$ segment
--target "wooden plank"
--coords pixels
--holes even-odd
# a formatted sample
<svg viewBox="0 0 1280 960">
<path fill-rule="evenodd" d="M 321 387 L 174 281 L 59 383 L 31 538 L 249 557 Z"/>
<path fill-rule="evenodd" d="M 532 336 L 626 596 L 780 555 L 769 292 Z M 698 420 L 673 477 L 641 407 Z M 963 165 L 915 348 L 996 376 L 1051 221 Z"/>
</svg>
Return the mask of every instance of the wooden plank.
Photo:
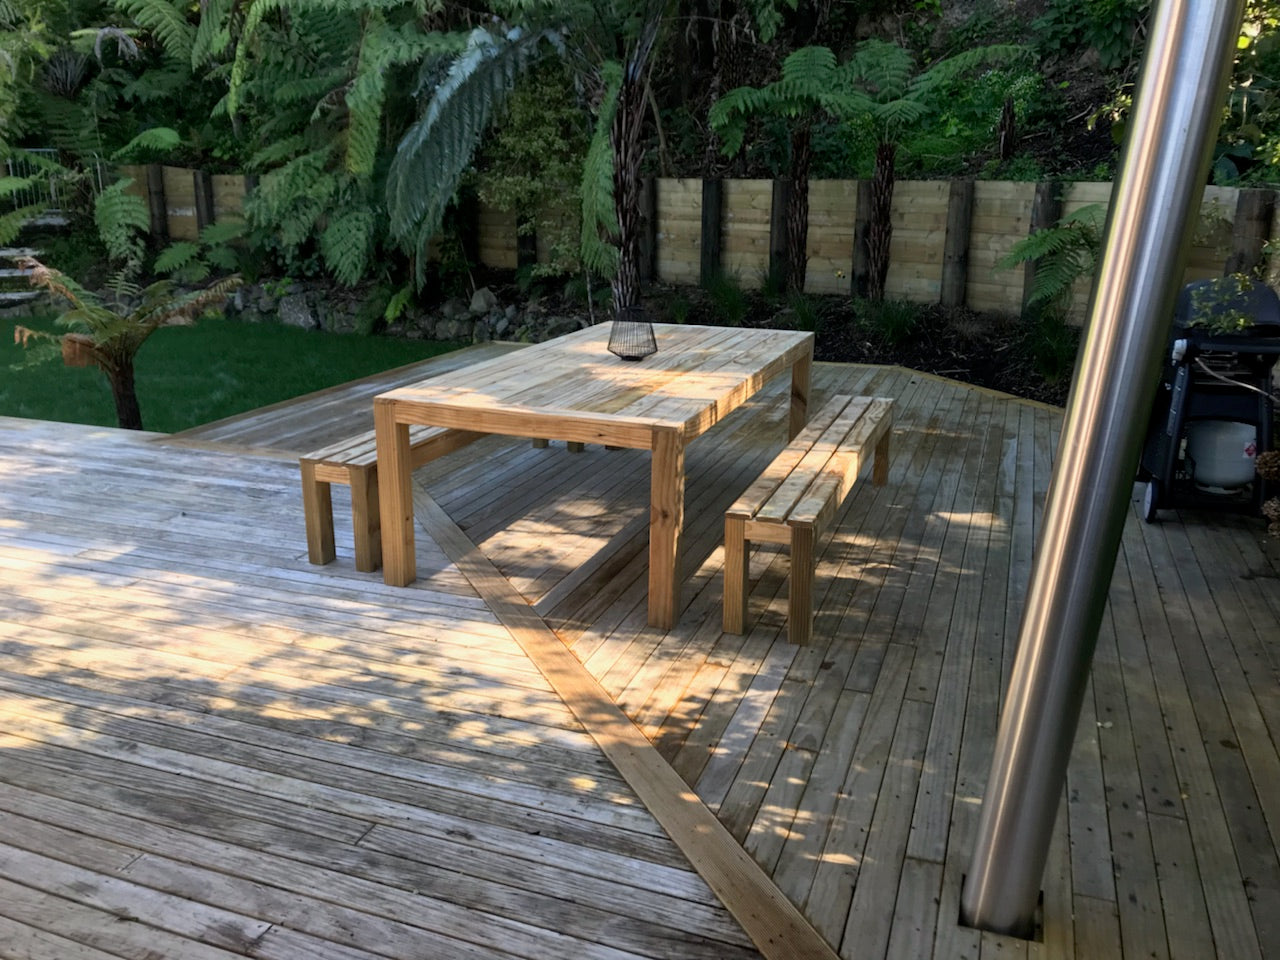
<svg viewBox="0 0 1280 960">
<path fill-rule="evenodd" d="M 171 239 L 194 240 L 198 238 L 199 225 L 197 217 L 196 202 L 192 169 L 164 166 L 160 169 L 162 173 L 166 211 L 167 233 Z"/>
<path fill-rule="evenodd" d="M 911 819 L 910 812 L 914 805 L 929 723 L 930 706 L 920 702 L 906 701 L 902 705 L 862 858 L 845 928 L 843 941 L 870 955 L 881 956 L 887 952 Z"/>
<path fill-rule="evenodd" d="M 475 582 L 572 710 L 579 715 L 600 746 L 726 906 L 766 957 L 833 957 L 837 955 L 810 927 L 801 914 L 773 885 L 709 811 L 697 801 L 632 723 L 622 714 L 552 631 L 537 617 L 419 487 L 417 493 L 419 513 L 437 541 L 453 552 L 455 561 Z"/>
</svg>

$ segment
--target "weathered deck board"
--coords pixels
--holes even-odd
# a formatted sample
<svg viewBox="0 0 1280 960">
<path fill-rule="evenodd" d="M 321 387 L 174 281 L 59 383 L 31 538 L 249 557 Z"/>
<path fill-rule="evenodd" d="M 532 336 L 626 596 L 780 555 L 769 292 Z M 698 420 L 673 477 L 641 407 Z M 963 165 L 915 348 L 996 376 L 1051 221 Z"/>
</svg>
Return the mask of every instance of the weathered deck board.
<svg viewBox="0 0 1280 960">
<path fill-rule="evenodd" d="M 1197 925 L 1191 889 L 1210 888 L 1199 916 L 1223 931 L 1203 932 L 1220 952 L 1269 942 L 1272 910 L 1246 907 L 1256 881 L 1261 904 L 1271 895 L 1276 858 L 1274 812 L 1256 782 L 1274 784 L 1278 607 L 1264 588 L 1275 583 L 1274 563 L 1257 550 L 1257 524 L 1191 512 L 1166 535 L 1133 522 L 1127 535 L 1136 545 L 1155 535 L 1184 571 L 1165 587 L 1159 570 L 1175 568 L 1143 549 L 1141 576 L 1131 584 L 1122 556 L 1098 661 L 1118 671 L 1091 688 L 1047 871 L 1043 942 L 1026 945 L 964 930 L 953 923 L 1031 564 L 1035 533 L 1049 483 L 1058 426 L 1057 412 L 927 377 L 879 374 L 873 391 L 863 368 L 815 367 L 815 398 L 840 389 L 900 396 L 889 487 L 857 489 L 819 560 L 818 634 L 829 638 L 818 658 L 788 649 L 783 639 L 786 557 L 769 547 L 752 553 L 751 630 L 742 638 L 721 636 L 710 600 L 718 599 L 717 493 L 736 471 L 735 494 L 781 444 L 778 414 L 767 396 L 704 439 L 705 464 L 690 447 L 686 604 L 679 627 L 664 637 L 643 627 L 641 530 L 624 523 L 645 510 L 644 483 L 620 480 L 604 452 L 573 463 L 574 487 L 557 491 L 544 473 L 507 513 L 493 497 L 470 505 L 462 481 L 449 487 L 450 508 L 483 516 L 482 544 L 536 603 L 560 569 L 583 599 L 560 625 L 567 641 L 778 881 L 849 956 L 900 953 L 928 941 L 938 956 L 990 955 L 1177 955 L 1200 938 L 1172 931 Z M 866 845 L 873 836 L 893 836 L 898 820 L 876 806 L 905 703 L 924 704 L 927 735 L 915 795 L 907 800 L 906 862 L 858 915 L 877 918 L 868 928 L 850 920 Z M 1163 863 L 1161 843 L 1178 821 L 1160 806 L 1171 790 L 1181 817 L 1180 768 L 1216 779 L 1218 769 L 1253 800 L 1230 802 L 1176 841 L 1213 863 L 1216 878 L 1182 883 Z M 904 922 L 896 896 L 918 903 L 929 891 L 929 930 L 885 936 L 873 929 L 887 913 Z M 1190 767 L 1181 739 L 1217 729 L 1240 749 Z M 1194 677 L 1162 666 L 1183 642 L 1237 652 L 1200 653 Z M 1151 740 L 1165 703 L 1189 703 L 1186 730 Z M 1162 602 L 1164 590 L 1230 598 L 1199 613 L 1188 601 Z M 495 463 L 483 482 L 507 489 L 531 460 L 507 468 Z M 547 530 L 565 530 L 565 554 L 541 540 Z M 448 463 L 428 482 L 449 485 Z M 522 553 L 532 535 L 543 549 Z"/>
<path fill-rule="evenodd" d="M 168 956 L 359 960 L 374 957 L 662 958 L 747 959 L 757 955 L 745 936 L 483 602 L 447 560 L 411 589 L 394 590 L 338 567 L 310 568 L 300 548 L 295 464 L 155 442 L 154 437 L 6 420 L 0 425 L 0 749 L 0 952 L 38 958 Z"/>
</svg>

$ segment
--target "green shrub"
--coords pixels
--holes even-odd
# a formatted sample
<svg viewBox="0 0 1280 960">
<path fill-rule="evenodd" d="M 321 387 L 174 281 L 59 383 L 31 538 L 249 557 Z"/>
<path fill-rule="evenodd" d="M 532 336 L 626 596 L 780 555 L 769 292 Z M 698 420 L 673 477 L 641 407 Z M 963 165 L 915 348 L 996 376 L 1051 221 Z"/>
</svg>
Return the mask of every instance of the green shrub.
<svg viewBox="0 0 1280 960">
<path fill-rule="evenodd" d="M 788 297 L 787 302 L 790 309 L 797 329 L 809 332 L 818 332 L 821 322 L 821 315 L 818 309 L 816 301 L 811 297 L 799 291 L 793 291 Z"/>
<path fill-rule="evenodd" d="M 1034 315 L 1027 333 L 1026 348 L 1036 372 L 1049 384 L 1057 384 L 1068 380 L 1072 374 L 1079 346 L 1080 330 L 1064 320 L 1059 313 L 1052 311 L 1041 311 Z"/>
<path fill-rule="evenodd" d="M 902 346 L 915 335 L 921 325 L 921 315 L 917 306 L 907 301 L 889 300 L 878 301 L 858 300 L 855 304 L 855 316 L 861 328 L 891 346 Z"/>
<path fill-rule="evenodd" d="M 741 326 L 747 316 L 749 305 L 748 297 L 735 276 L 722 272 L 718 272 L 707 280 L 704 286 L 713 314 L 718 321 L 728 326 Z"/>
</svg>

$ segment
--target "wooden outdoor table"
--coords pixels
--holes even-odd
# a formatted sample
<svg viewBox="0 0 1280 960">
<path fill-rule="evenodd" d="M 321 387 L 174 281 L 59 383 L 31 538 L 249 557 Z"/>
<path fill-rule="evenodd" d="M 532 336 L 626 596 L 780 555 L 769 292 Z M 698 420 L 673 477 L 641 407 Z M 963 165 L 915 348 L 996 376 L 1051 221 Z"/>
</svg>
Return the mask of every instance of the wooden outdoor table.
<svg viewBox="0 0 1280 960">
<path fill-rule="evenodd" d="M 496 434 L 652 450 L 649 593 L 649 624 L 665 629 L 673 627 L 679 610 L 686 445 L 725 417 L 780 372 L 791 371 L 789 436 L 794 437 L 807 420 L 814 335 L 790 331 L 655 324 L 658 352 L 635 363 L 621 360 L 606 351 L 610 325 L 606 323 L 376 396 L 374 401 L 384 578 L 387 584 L 405 586 L 416 578 L 409 424 L 420 424 Z"/>
</svg>

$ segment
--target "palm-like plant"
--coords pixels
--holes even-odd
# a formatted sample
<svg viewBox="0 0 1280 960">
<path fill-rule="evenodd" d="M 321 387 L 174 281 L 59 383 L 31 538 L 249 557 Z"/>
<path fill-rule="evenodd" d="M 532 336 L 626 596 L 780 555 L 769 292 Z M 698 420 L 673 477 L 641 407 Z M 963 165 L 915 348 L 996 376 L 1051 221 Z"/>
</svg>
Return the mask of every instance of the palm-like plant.
<svg viewBox="0 0 1280 960">
<path fill-rule="evenodd" d="M 841 67 L 845 95 L 857 102 L 855 113 L 874 125 L 878 137 L 871 188 L 868 236 L 869 272 L 867 298 L 883 300 L 889 261 L 889 248 L 892 230 L 890 212 L 894 187 L 897 151 L 904 136 L 919 126 L 937 111 L 947 86 L 965 74 L 1021 56 L 1025 49 L 1015 45 L 994 45 L 970 50 L 937 62 L 920 72 L 912 53 L 896 44 L 877 39 L 861 41 L 850 60 Z"/>
<path fill-rule="evenodd" d="M 1075 284 L 1080 278 L 1092 276 L 1101 254 L 1103 225 L 1106 211 L 1103 204 L 1091 203 L 1061 217 L 1054 226 L 1040 229 L 1013 244 L 1009 252 L 997 263 L 997 267 L 1007 269 L 1029 262 L 1035 262 L 1035 273 L 1026 300 L 1027 307 L 1055 314 L 1063 318 L 1069 313 Z"/>
<path fill-rule="evenodd" d="M 422 113 L 400 142 L 388 176 L 387 198 L 392 230 L 419 259 L 436 230 L 483 134 L 520 74 L 541 57 L 559 54 L 570 64 L 586 96 L 586 106 L 594 119 L 594 133 L 584 165 L 581 187 L 583 222 L 582 262 L 590 269 L 612 276 L 615 309 L 635 303 L 639 282 L 639 168 L 643 153 L 640 134 L 651 67 L 672 0 L 573 0 L 567 3 L 509 3 L 512 22 L 496 29 L 480 27 L 468 32 L 462 53 L 446 58 L 429 58 L 422 68 L 420 87 L 426 102 Z"/>
<path fill-rule="evenodd" d="M 57 318 L 57 324 L 71 329 L 62 335 L 15 326 L 15 342 L 25 346 L 34 341 L 51 341 L 59 345 L 64 364 L 71 366 L 98 366 L 107 377 L 112 393 L 120 428 L 144 429 L 135 386 L 134 363 L 137 352 L 154 332 L 164 327 L 191 325 L 205 312 L 222 305 L 241 280 L 236 276 L 225 278 L 202 290 L 182 292 L 169 279 L 147 286 L 136 297 L 108 302 L 95 296 L 58 271 L 30 258 L 23 258 L 19 266 L 30 271 L 31 282 L 68 302 L 72 307 Z"/>
<path fill-rule="evenodd" d="M 809 131 L 814 118 L 824 114 L 836 118 L 847 118 L 865 108 L 865 97 L 848 95 L 833 52 L 826 47 L 810 46 L 795 51 L 783 61 L 779 80 L 761 87 L 738 87 L 717 100 L 708 116 L 709 123 L 720 137 L 724 154 L 731 157 L 741 149 L 749 119 L 758 116 L 772 116 L 786 118 L 792 125 L 790 174 L 791 184 L 785 213 L 787 258 L 783 266 L 783 285 L 788 290 L 802 290 L 805 282 L 808 215 L 808 180 L 812 157 Z"/>
</svg>

